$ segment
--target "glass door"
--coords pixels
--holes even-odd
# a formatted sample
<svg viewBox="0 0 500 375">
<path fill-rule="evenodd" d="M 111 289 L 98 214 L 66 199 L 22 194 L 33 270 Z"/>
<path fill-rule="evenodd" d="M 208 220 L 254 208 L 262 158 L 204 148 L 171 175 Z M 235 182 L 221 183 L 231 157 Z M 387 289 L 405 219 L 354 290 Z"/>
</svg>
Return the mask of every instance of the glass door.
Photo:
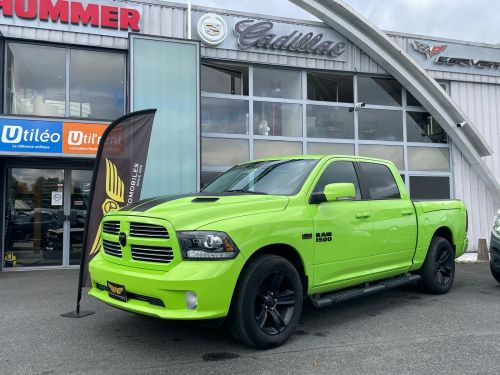
<svg viewBox="0 0 500 375">
<path fill-rule="evenodd" d="M 8 168 L 5 219 L 5 234 L 4 253 L 10 261 L 5 263 L 5 267 L 39 267 L 63 264 L 63 237 L 65 216 L 64 211 L 64 169 Z"/>
</svg>

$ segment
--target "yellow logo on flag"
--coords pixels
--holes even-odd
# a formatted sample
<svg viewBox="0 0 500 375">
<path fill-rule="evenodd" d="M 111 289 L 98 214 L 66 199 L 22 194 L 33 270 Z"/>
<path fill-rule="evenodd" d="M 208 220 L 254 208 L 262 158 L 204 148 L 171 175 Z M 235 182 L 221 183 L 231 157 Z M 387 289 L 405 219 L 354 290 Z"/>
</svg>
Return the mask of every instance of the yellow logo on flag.
<svg viewBox="0 0 500 375">
<path fill-rule="evenodd" d="M 125 194 L 124 183 L 120 177 L 116 165 L 110 161 L 111 160 L 106 159 L 106 193 L 108 197 L 103 203 L 102 206 L 103 215 L 109 212 L 120 208 L 120 203 L 124 203 L 124 192 Z M 100 229 L 97 233 L 90 252 L 90 256 L 96 254 L 100 249 Z"/>
</svg>

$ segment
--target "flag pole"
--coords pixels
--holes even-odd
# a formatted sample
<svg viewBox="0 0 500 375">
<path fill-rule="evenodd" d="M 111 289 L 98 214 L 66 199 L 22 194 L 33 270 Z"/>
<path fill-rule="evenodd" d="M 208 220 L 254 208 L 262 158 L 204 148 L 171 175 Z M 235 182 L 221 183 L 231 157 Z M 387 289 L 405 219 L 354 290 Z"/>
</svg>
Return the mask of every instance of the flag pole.
<svg viewBox="0 0 500 375">
<path fill-rule="evenodd" d="M 92 311 L 81 310 L 80 305 L 84 281 L 84 274 L 86 271 L 87 252 L 88 242 L 88 237 L 91 214 L 94 198 L 94 194 L 98 175 L 105 144 L 108 136 L 115 127 L 132 117 L 139 115 L 143 115 L 155 113 L 157 109 L 147 109 L 126 114 L 123 116 L 115 120 L 110 124 L 108 125 L 101 138 L 95 160 L 92 178 L 89 199 L 87 205 L 87 210 L 84 229 L 84 233 L 80 263 L 77 298 L 76 310 L 61 314 L 62 317 L 75 318 L 80 318 L 96 313 Z"/>
</svg>

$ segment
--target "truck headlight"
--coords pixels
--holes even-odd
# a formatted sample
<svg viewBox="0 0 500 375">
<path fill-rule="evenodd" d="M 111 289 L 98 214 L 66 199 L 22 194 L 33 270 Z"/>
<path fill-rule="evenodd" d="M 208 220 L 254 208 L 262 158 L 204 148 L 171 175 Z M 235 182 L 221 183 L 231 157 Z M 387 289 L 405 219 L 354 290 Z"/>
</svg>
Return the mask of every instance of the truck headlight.
<svg viewBox="0 0 500 375">
<path fill-rule="evenodd" d="M 209 231 L 185 231 L 183 232 L 176 232 L 178 237 L 184 259 L 215 260 L 234 259 L 238 253 L 239 250 L 229 236 L 225 232 Z"/>
<path fill-rule="evenodd" d="M 494 219 L 493 229 L 492 232 L 495 237 L 500 238 L 500 214 L 497 214 Z"/>
</svg>

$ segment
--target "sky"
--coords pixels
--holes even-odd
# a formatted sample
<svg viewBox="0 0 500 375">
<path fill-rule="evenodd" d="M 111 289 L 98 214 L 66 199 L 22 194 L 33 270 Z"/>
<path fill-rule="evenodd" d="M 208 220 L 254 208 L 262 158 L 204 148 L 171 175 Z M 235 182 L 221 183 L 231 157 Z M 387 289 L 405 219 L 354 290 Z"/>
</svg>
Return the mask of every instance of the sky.
<svg viewBox="0 0 500 375">
<path fill-rule="evenodd" d="M 380 28 L 387 31 L 394 31 L 470 41 L 496 44 L 500 42 L 500 24 L 498 20 L 500 13 L 500 0 L 494 0 L 345 0 L 346 3 L 362 14 Z M 309 14 L 287 0 L 192 0 L 193 5 L 200 5 L 223 9 L 228 9 L 277 16 L 306 19 L 316 19 Z M 186 3 L 188 0 L 171 0 L 169 1 Z"/>
</svg>

